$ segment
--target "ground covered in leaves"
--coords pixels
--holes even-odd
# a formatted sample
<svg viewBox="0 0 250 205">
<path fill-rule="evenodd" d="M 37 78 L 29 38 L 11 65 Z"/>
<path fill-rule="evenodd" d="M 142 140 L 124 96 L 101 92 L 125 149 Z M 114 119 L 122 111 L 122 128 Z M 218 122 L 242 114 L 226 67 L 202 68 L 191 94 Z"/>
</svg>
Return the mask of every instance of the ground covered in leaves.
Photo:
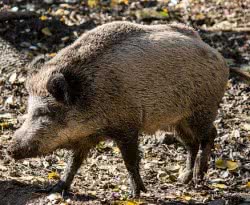
<svg viewBox="0 0 250 205">
<path fill-rule="evenodd" d="M 149 193 L 142 194 L 140 200 L 134 201 L 129 199 L 129 193 L 127 173 L 118 149 L 112 142 L 102 143 L 92 152 L 87 161 L 81 168 L 74 181 L 70 193 L 66 196 L 41 194 L 38 190 L 56 183 L 66 164 L 68 153 L 64 150 L 60 150 L 48 156 L 15 162 L 7 157 L 6 150 L 11 141 L 13 132 L 20 124 L 18 117 L 25 112 L 27 94 L 24 88 L 24 84 L 29 68 L 25 65 L 38 54 L 46 54 L 48 58 L 53 57 L 57 51 L 71 43 L 81 34 L 101 24 L 115 20 L 127 20 L 145 24 L 157 24 L 172 21 L 184 22 L 193 26 L 198 30 L 205 41 L 220 51 L 230 64 L 239 66 L 244 70 L 249 70 L 250 54 L 250 1 L 229 1 L 219 0 L 199 1 L 133 1 L 120 0 L 102 1 L 92 0 L 79 2 L 74 0 L 61 1 L 57 0 L 31 1 L 27 2 L 22 0 L 8 5 L 8 1 L 0 2 L 0 11 L 32 11 L 36 13 L 37 17 L 24 20 L 6 21 L 0 23 L 0 129 L 0 204 L 96 204 L 126 204 L 130 205 L 143 204 L 164 204 L 171 205 L 184 204 L 235 205 L 239 204 L 244 205 L 250 204 L 250 90 L 249 85 L 233 77 L 228 82 L 228 86 L 215 123 L 218 131 L 218 135 L 210 162 L 209 169 L 203 184 L 197 185 L 192 184 L 187 185 L 179 184 L 176 179 L 185 162 L 186 153 L 181 144 L 175 141 L 172 133 L 157 133 L 153 136 L 142 136 L 140 147 L 142 153 L 141 174 Z"/>
</svg>

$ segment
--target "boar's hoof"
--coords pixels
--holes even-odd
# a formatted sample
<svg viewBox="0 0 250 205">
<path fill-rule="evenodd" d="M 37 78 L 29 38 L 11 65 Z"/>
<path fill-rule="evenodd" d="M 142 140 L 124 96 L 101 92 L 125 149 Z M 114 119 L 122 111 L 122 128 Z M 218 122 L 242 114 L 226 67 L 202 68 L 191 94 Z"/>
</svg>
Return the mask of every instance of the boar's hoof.
<svg viewBox="0 0 250 205">
<path fill-rule="evenodd" d="M 192 170 L 184 170 L 183 173 L 180 174 L 178 178 L 178 182 L 182 183 L 183 184 L 188 184 L 191 180 L 193 176 L 193 174 Z"/>
<path fill-rule="evenodd" d="M 139 198 L 140 197 L 140 193 L 141 191 L 145 193 L 147 192 L 147 190 L 144 185 L 143 183 L 140 183 L 136 185 L 132 185 L 131 190 L 132 188 L 131 193 L 132 197 L 135 198 Z"/>
<path fill-rule="evenodd" d="M 203 180 L 205 172 L 203 172 L 199 170 L 197 171 L 198 170 L 194 170 L 193 179 L 194 184 L 201 184 Z"/>
<path fill-rule="evenodd" d="M 204 176 L 207 172 L 208 166 L 208 164 L 207 160 L 204 160 L 204 156 L 208 156 L 204 154 L 207 154 L 203 152 L 199 152 L 196 158 L 196 160 L 193 173 L 193 181 L 195 184 L 199 184 L 202 183 Z M 206 163 L 203 162 L 205 161 Z"/>
</svg>

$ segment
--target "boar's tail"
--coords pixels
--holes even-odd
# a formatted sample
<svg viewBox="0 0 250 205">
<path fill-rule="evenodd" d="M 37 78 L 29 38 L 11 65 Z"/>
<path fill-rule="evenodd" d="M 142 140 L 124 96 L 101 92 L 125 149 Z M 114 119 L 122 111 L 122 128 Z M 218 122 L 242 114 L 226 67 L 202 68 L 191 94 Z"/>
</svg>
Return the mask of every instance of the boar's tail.
<svg viewBox="0 0 250 205">
<path fill-rule="evenodd" d="M 230 75 L 233 76 L 238 76 L 241 80 L 248 81 L 246 82 L 250 83 L 250 73 L 243 71 L 236 67 L 230 67 Z"/>
</svg>

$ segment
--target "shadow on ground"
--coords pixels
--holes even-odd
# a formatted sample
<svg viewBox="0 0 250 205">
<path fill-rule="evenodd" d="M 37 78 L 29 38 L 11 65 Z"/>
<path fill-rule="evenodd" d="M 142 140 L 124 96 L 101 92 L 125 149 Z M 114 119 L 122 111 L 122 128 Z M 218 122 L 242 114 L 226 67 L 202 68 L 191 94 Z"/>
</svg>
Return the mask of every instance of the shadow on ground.
<svg viewBox="0 0 250 205">
<path fill-rule="evenodd" d="M 23 205 L 27 204 L 28 201 L 33 200 L 42 196 L 43 195 L 35 193 L 36 190 L 40 188 L 39 187 L 38 185 L 28 184 L 14 180 L 10 180 L 6 181 L 0 181 L 0 201 L 1 205 L 7 205 L 12 204 Z"/>
<path fill-rule="evenodd" d="M 46 203 L 48 194 L 39 192 L 42 188 L 40 185 L 26 183 L 15 180 L 9 180 L 5 181 L 0 181 L 0 204 L 3 205 L 16 205 L 37 204 L 44 204 Z M 98 198 L 93 196 L 90 196 L 82 194 L 76 194 L 70 193 L 68 194 L 67 194 L 66 198 L 79 203 L 95 200 L 99 199 Z"/>
<path fill-rule="evenodd" d="M 11 45 L 20 52 L 29 51 L 35 56 L 42 53 L 54 53 L 70 44 L 77 39 L 75 32 L 79 35 L 94 28 L 103 22 L 98 22 L 98 23 L 88 16 L 84 22 L 79 25 L 70 26 L 65 24 L 57 17 L 51 16 L 47 21 L 41 20 L 38 16 L 33 18 L 22 20 L 22 21 L 13 19 L 5 22 L 0 22 L 0 37 Z M 240 64 L 244 64 L 248 63 L 250 57 L 248 43 L 250 31 L 208 31 L 197 28 L 203 40 L 211 46 L 220 51 L 225 58 L 233 60 L 233 63 Z M 153 19 L 146 23 L 148 24 L 152 23 Z M 168 22 L 168 21 L 162 23 L 164 24 Z"/>
<path fill-rule="evenodd" d="M 0 205 L 11 205 L 42 204 L 46 204 L 49 202 L 47 198 L 48 194 L 39 192 L 43 188 L 41 185 L 33 184 L 26 183 L 15 180 L 8 180 L 4 181 L 0 181 Z M 98 204 L 95 202 L 100 202 L 101 199 L 91 195 L 68 193 L 65 197 L 65 199 L 69 199 L 76 204 Z M 149 198 L 141 199 L 145 202 L 149 204 L 170 205 L 204 205 L 208 203 L 198 203 L 194 201 L 187 202 L 187 203 L 175 200 L 171 201 L 165 201 L 159 198 Z M 237 205 L 235 204 L 245 205 L 250 204 L 248 200 L 244 202 L 241 197 L 231 197 L 227 199 L 228 205 Z M 121 204 L 120 202 L 110 201 L 102 202 L 102 204 L 111 204 L 116 205 Z M 221 199 L 213 201 L 215 202 L 210 204 L 224 204 L 225 200 Z"/>
<path fill-rule="evenodd" d="M 61 46 L 65 47 L 73 42 L 77 37 L 72 33 L 78 31 L 76 32 L 82 33 L 87 30 L 93 29 L 96 25 L 93 20 L 87 21 L 77 26 L 69 26 L 54 17 L 49 20 L 43 21 L 36 17 L 37 18 L 26 19 L 22 21 L 16 20 L 15 19 L 4 22 L 0 22 L 0 36 L 6 41 L 12 45 L 16 49 L 21 52 L 31 50 L 35 54 L 52 52 L 56 52 L 62 48 Z M 66 37 L 66 40 L 61 40 Z"/>
</svg>

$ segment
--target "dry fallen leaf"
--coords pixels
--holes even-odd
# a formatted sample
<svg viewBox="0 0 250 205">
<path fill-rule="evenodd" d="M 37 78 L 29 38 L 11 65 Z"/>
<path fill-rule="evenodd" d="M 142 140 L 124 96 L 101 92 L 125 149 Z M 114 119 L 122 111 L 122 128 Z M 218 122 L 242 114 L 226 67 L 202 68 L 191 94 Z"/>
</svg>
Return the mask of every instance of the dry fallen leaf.
<svg viewBox="0 0 250 205">
<path fill-rule="evenodd" d="M 87 2 L 89 7 L 92 8 L 97 6 L 99 2 L 98 0 L 88 0 Z"/>
<path fill-rule="evenodd" d="M 16 81 L 17 77 L 17 73 L 16 72 L 12 74 L 9 78 L 9 82 L 12 84 Z"/>
<path fill-rule="evenodd" d="M 61 16 L 65 14 L 65 10 L 60 8 L 53 14 L 56 16 Z"/>
<path fill-rule="evenodd" d="M 239 167 L 237 162 L 236 162 L 229 160 L 227 162 L 226 160 L 227 167 L 229 171 L 233 171 L 237 169 Z"/>
<path fill-rule="evenodd" d="M 205 19 L 205 15 L 201 13 L 199 15 L 198 13 L 195 17 L 196 20 L 200 20 Z"/>
<path fill-rule="evenodd" d="M 111 7 L 117 5 L 118 4 L 122 4 L 123 3 L 127 5 L 129 4 L 129 0 L 112 0 L 111 3 Z"/>
<path fill-rule="evenodd" d="M 127 200 L 125 201 L 116 201 L 111 204 L 116 205 L 140 205 L 144 204 L 144 203 L 140 201 L 131 200 Z"/>
<path fill-rule="evenodd" d="M 223 189 L 227 188 L 228 187 L 224 184 L 212 184 L 212 186 L 216 188 Z"/>
<path fill-rule="evenodd" d="M 44 21 L 48 19 L 48 17 L 44 15 L 43 14 L 40 18 L 40 20 Z"/>
<path fill-rule="evenodd" d="M 58 173 L 53 171 L 48 174 L 48 179 L 60 179 L 60 177 Z"/>
<path fill-rule="evenodd" d="M 215 143 L 214 146 L 216 150 L 217 150 L 221 149 L 221 145 L 219 143 Z"/>
<path fill-rule="evenodd" d="M 188 195 L 185 195 L 181 196 L 181 198 L 187 201 L 189 201 L 193 198 L 192 197 Z"/>
<path fill-rule="evenodd" d="M 119 154 L 120 153 L 120 149 L 117 147 L 113 147 L 113 153 L 115 154 Z"/>
<path fill-rule="evenodd" d="M 216 167 L 217 168 L 222 169 L 226 169 L 227 167 L 225 160 L 224 160 L 220 158 L 218 160 L 217 159 L 215 163 Z"/>
<path fill-rule="evenodd" d="M 249 123 L 245 123 L 247 124 L 243 124 L 245 125 L 243 126 L 245 130 L 250 131 L 250 124 Z"/>
<path fill-rule="evenodd" d="M 53 57 L 56 56 L 57 53 L 52 53 L 48 54 L 49 57 Z"/>
<path fill-rule="evenodd" d="M 3 120 L 2 123 L 0 120 L 0 128 L 1 130 L 8 129 L 12 128 L 15 123 L 17 123 L 17 120 L 15 119 L 11 119 L 7 120 Z"/>
<path fill-rule="evenodd" d="M 44 35 L 51 36 L 53 35 L 49 29 L 50 28 L 46 27 L 41 30 Z"/>
<path fill-rule="evenodd" d="M 229 171 L 233 171 L 237 169 L 239 167 L 238 163 L 231 160 L 224 160 L 220 158 L 221 159 L 216 160 L 216 163 L 215 161 L 216 168 L 223 169 L 228 169 Z"/>
<path fill-rule="evenodd" d="M 47 199 L 51 202 L 53 203 L 51 204 L 58 204 L 59 202 L 63 202 L 63 200 L 62 196 L 58 193 L 54 193 L 50 194 L 48 197 L 47 195 Z"/>
</svg>

